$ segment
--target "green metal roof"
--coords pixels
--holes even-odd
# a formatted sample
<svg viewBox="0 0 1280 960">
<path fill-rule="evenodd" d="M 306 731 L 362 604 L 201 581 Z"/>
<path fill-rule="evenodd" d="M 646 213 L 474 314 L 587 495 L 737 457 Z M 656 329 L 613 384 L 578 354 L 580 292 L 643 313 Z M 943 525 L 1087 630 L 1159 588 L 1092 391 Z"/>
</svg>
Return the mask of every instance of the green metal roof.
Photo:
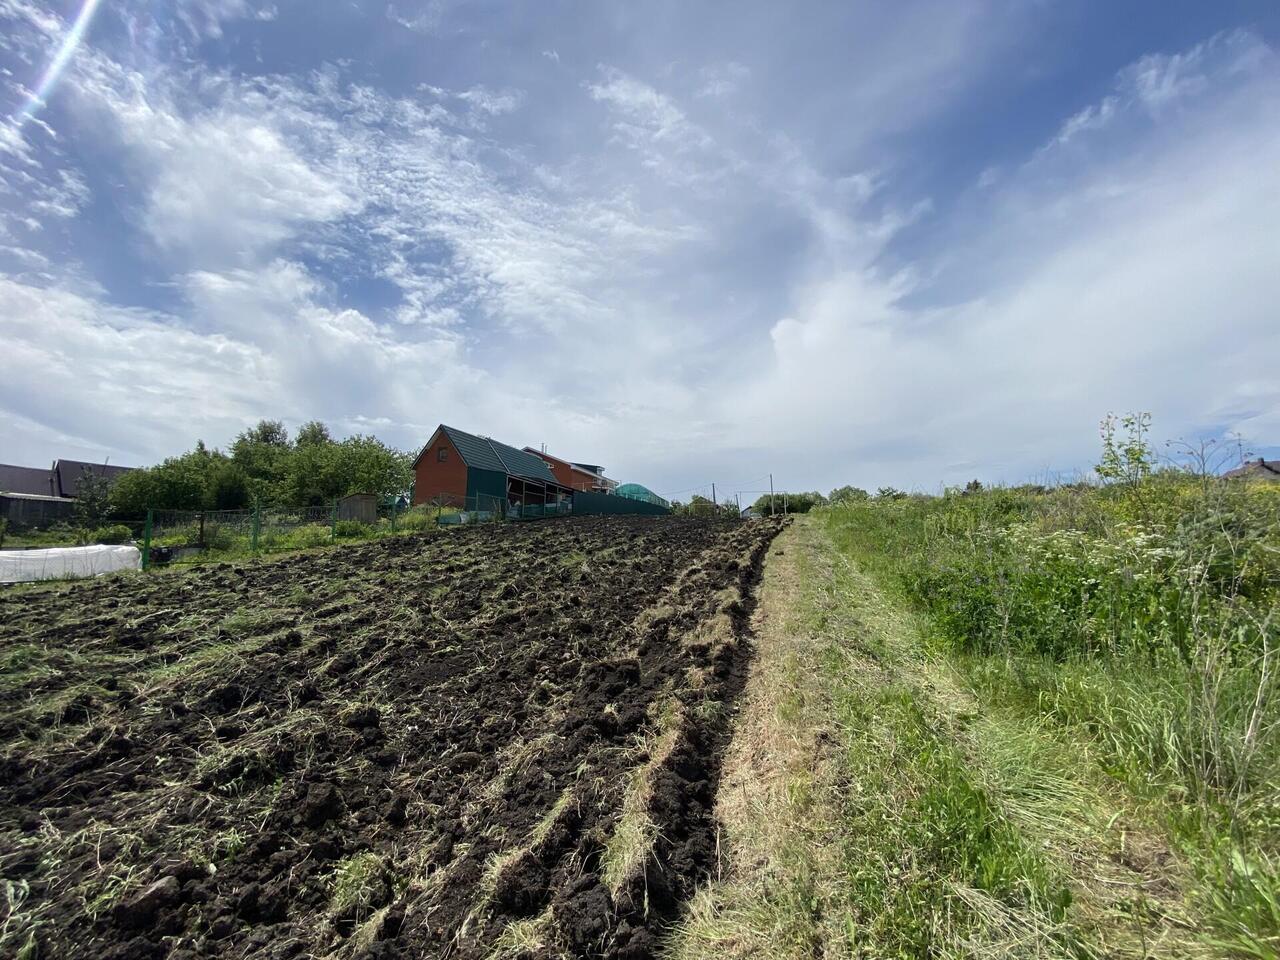
<svg viewBox="0 0 1280 960">
<path fill-rule="evenodd" d="M 523 478 L 556 484 L 556 480 L 547 463 L 538 457 L 492 439 L 472 434 L 442 424 L 440 428 L 457 450 L 464 463 L 470 468 L 496 471 Z"/>
</svg>

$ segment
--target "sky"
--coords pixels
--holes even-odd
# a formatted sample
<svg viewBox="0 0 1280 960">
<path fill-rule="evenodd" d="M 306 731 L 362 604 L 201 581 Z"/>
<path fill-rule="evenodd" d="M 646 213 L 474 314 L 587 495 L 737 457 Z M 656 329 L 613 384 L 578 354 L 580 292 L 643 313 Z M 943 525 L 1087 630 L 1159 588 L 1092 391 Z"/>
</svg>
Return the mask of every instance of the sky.
<svg viewBox="0 0 1280 960">
<path fill-rule="evenodd" d="M 827 490 L 843 484 L 928 490 L 973 479 L 1012 483 L 1085 472 L 1098 456 L 1098 421 L 1109 412 L 1150 411 L 1156 440 L 1239 435 L 1254 454 L 1278 451 L 1280 422 L 1280 11 L 1273 2 L 978 0 L 891 3 L 454 2 L 0 0 L 0 462 L 39 465 L 59 456 L 145 466 L 204 442 L 221 448 L 258 419 L 325 420 L 337 435 L 368 434 L 416 452 L 439 422 L 608 467 L 611 476 L 675 496 L 781 488 Z"/>
</svg>

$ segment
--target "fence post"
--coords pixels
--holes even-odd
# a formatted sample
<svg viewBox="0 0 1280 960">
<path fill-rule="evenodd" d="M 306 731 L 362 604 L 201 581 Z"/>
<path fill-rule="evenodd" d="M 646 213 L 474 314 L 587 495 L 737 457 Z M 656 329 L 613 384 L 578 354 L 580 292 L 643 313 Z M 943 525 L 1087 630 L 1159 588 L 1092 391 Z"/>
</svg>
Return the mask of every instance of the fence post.
<svg viewBox="0 0 1280 960">
<path fill-rule="evenodd" d="M 256 554 L 258 550 L 260 527 L 260 501 L 255 502 L 252 524 L 251 551 Z"/>
<path fill-rule="evenodd" d="M 142 569 L 145 571 L 149 569 L 150 563 L 150 546 L 152 534 L 153 516 L 153 510 L 148 508 L 145 522 L 143 538 L 142 559 Z"/>
<path fill-rule="evenodd" d="M 333 502 L 331 513 L 331 539 L 336 541 L 336 527 L 338 515 L 338 501 L 336 498 Z"/>
<path fill-rule="evenodd" d="M 391 529 L 394 534 L 396 532 L 397 524 L 398 500 L 392 502 L 391 515 Z"/>
</svg>

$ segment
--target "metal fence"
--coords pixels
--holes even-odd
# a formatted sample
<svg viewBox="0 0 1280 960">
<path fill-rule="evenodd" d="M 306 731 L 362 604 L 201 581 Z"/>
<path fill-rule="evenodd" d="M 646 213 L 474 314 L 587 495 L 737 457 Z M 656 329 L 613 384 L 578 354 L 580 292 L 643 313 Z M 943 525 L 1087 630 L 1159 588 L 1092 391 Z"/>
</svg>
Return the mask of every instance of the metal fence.
<svg viewBox="0 0 1280 960">
<path fill-rule="evenodd" d="M 226 511 L 150 511 L 139 535 L 143 548 L 144 568 L 157 564 L 188 562 L 210 555 L 251 554 L 321 546 L 342 539 L 360 539 L 385 534 L 423 530 L 438 521 L 432 511 L 379 504 L 374 514 L 362 512 L 363 519 L 353 519 L 336 500 L 332 504 L 297 508 L 273 507 Z"/>
<path fill-rule="evenodd" d="M 522 503 L 491 495 L 480 494 L 468 497 L 442 495 L 432 499 L 423 507 L 436 511 L 437 522 L 441 525 L 449 525 L 516 520 L 530 520 L 571 515 L 573 503 L 569 500 L 559 503 Z"/>
</svg>

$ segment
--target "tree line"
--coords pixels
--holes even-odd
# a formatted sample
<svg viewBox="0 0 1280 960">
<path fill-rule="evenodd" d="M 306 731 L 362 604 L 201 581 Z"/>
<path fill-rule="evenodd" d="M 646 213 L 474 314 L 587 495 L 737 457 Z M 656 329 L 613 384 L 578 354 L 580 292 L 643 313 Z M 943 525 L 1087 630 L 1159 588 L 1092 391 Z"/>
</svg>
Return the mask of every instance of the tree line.
<svg viewBox="0 0 1280 960">
<path fill-rule="evenodd" d="M 908 494 L 893 487 L 880 487 L 874 495 L 863 489 L 851 486 L 842 486 L 825 495 L 817 491 L 801 492 L 788 492 L 780 491 L 763 494 L 747 507 L 757 514 L 767 516 L 776 513 L 806 513 L 816 507 L 878 499 L 882 500 L 903 498 Z M 737 516 L 739 506 L 733 501 L 714 503 L 711 499 L 695 494 L 688 502 L 674 501 L 672 505 L 673 512 L 679 515 L 710 516 L 721 514 Z"/>
<path fill-rule="evenodd" d="M 325 424 L 314 420 L 303 425 L 292 439 L 281 420 L 265 420 L 237 435 L 227 452 L 210 448 L 198 440 L 194 449 L 149 468 L 133 470 L 117 478 L 109 493 L 111 513 L 122 519 L 137 519 L 149 509 L 186 510 L 236 510 L 257 505 L 299 507 L 322 505 L 351 493 L 373 493 L 383 497 L 396 497 L 408 490 L 412 479 L 412 455 L 387 446 L 374 436 L 356 435 L 336 441 Z"/>
</svg>

